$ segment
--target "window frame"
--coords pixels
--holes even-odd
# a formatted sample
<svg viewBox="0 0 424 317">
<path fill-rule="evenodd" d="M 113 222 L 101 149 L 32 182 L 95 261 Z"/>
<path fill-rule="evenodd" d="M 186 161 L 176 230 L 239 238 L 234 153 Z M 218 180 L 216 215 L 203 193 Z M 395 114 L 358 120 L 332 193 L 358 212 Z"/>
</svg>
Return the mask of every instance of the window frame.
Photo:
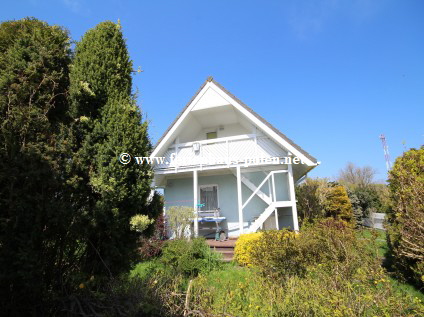
<svg viewBox="0 0 424 317">
<path fill-rule="evenodd" d="M 214 187 L 214 185 L 217 189 L 216 191 L 217 199 L 217 209 L 220 209 L 219 191 L 219 187 L 218 184 L 203 184 L 198 186 L 198 191 L 199 203 L 201 203 L 201 188 Z M 201 210 L 201 206 L 199 209 Z M 206 209 L 205 211 L 207 211 Z"/>
</svg>

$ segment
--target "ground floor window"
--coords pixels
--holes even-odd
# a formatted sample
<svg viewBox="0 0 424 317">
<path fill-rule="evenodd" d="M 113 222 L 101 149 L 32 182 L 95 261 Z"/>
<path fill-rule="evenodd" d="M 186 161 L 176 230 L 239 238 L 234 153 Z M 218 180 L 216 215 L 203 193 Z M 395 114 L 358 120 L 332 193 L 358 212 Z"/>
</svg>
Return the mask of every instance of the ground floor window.
<svg viewBox="0 0 424 317">
<path fill-rule="evenodd" d="M 200 187 L 200 204 L 202 204 L 201 211 L 205 211 L 214 210 L 219 208 L 218 203 L 218 186 L 216 185 L 203 185 L 201 186 Z"/>
</svg>

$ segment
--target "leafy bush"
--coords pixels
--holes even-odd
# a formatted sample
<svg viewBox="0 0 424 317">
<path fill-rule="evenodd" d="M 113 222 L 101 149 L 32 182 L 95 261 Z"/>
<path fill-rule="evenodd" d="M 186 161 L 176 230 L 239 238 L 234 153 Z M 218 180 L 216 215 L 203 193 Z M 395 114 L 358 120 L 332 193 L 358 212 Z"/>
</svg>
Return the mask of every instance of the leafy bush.
<svg viewBox="0 0 424 317">
<path fill-rule="evenodd" d="M 341 219 L 349 222 L 353 220 L 354 215 L 353 214 L 352 205 L 347 193 L 345 187 L 335 182 L 330 182 L 326 179 L 320 179 L 306 179 L 306 181 L 300 185 L 296 187 L 297 206 L 298 208 L 300 224 L 312 222 L 327 217 L 331 217 L 337 219 Z"/>
<path fill-rule="evenodd" d="M 328 179 L 315 179 L 307 178 L 302 184 L 296 187 L 297 208 L 298 212 L 299 222 L 301 226 L 305 222 L 310 222 L 315 219 L 319 219 L 325 216 L 321 197 L 319 197 L 319 188 L 327 187 Z"/>
<path fill-rule="evenodd" d="M 349 199 L 352 205 L 353 213 L 356 227 L 358 228 L 364 225 L 364 219 L 369 217 L 372 212 L 385 213 L 390 212 L 391 205 L 388 186 L 384 184 L 369 184 L 365 186 L 358 186 L 357 184 L 345 183 Z"/>
<path fill-rule="evenodd" d="M 262 235 L 262 232 L 256 232 L 258 233 L 243 234 L 238 238 L 235 245 L 234 254 L 234 258 L 239 264 L 244 265 L 251 266 L 252 262 L 251 255 L 254 248 L 256 247 L 257 241 L 259 241 Z"/>
<path fill-rule="evenodd" d="M 137 278 L 145 281 L 153 300 L 158 300 L 158 306 L 155 312 L 159 311 L 158 316 L 183 316 L 185 307 L 185 296 L 190 280 L 201 274 L 206 274 L 213 270 L 221 269 L 223 265 L 220 255 L 212 251 L 206 243 L 204 238 L 198 238 L 191 240 L 173 240 L 165 241 L 161 256 L 155 259 L 141 263 L 133 270 L 132 274 L 133 278 Z"/>
<path fill-rule="evenodd" d="M 389 179 L 391 194 L 393 202 L 393 210 L 388 213 L 388 220 L 389 224 L 388 229 L 389 246 L 394 262 L 394 266 L 400 274 L 407 278 L 412 278 L 417 285 L 424 286 L 424 181 L 424 146 L 419 149 L 412 149 L 405 153 L 397 159 L 389 175 Z"/>
<path fill-rule="evenodd" d="M 142 261 L 157 257 L 161 254 L 163 246 L 165 242 L 165 240 L 157 239 L 155 237 L 147 238 L 142 236 L 139 240 L 139 244 L 138 251 L 140 255 L 140 257 Z"/>
<path fill-rule="evenodd" d="M 305 257 L 305 253 L 302 249 L 297 240 L 301 235 L 285 230 L 272 230 L 270 231 L 264 231 L 260 238 L 251 249 L 250 256 L 251 265 L 259 269 L 265 276 L 276 277 L 284 277 L 294 275 L 302 275 L 306 270 L 305 261 L 309 261 Z"/>
<path fill-rule="evenodd" d="M 366 247 L 368 241 L 358 239 L 353 229 L 350 224 L 342 220 L 326 219 L 316 224 L 305 229 L 300 235 L 298 243 L 303 251 L 304 257 L 307 258 L 312 266 L 318 264 L 327 269 L 331 273 L 337 274 L 346 279 L 350 278 L 355 274 L 356 270 L 362 266 L 379 267 L 380 264 L 374 249 L 370 249 Z"/>
<path fill-rule="evenodd" d="M 130 225 L 132 229 L 138 231 L 138 232 L 142 232 L 146 230 L 150 224 L 154 223 L 154 219 L 150 219 L 147 215 L 138 214 L 130 218 Z"/>
<path fill-rule="evenodd" d="M 265 231 L 257 235 L 255 239 L 247 239 L 249 242 L 248 247 L 244 247 L 242 252 L 238 251 L 243 257 L 238 256 L 236 259 L 240 264 L 249 265 L 255 267 L 266 276 L 270 276 L 273 278 L 286 278 L 290 276 L 304 276 L 310 267 L 319 264 L 328 267 L 329 270 L 338 272 L 346 277 L 350 277 L 357 268 L 363 263 L 363 258 L 362 243 L 356 237 L 353 230 L 345 221 L 331 219 L 324 219 L 312 225 L 304 227 L 299 234 L 285 230 L 276 231 L 278 230 Z"/>
<path fill-rule="evenodd" d="M 173 275 L 181 275 L 185 277 L 192 277 L 197 275 L 202 272 L 207 272 L 213 269 L 219 268 L 221 265 L 221 260 L 219 254 L 212 251 L 206 243 L 204 238 L 197 238 L 190 240 L 183 239 L 179 240 L 171 240 L 166 242 L 162 251 L 162 255 L 159 259 L 159 262 L 164 265 L 165 273 L 170 273 Z"/>
<path fill-rule="evenodd" d="M 141 257 L 141 260 L 147 260 L 159 256 L 161 253 L 166 237 L 164 218 L 163 214 L 161 214 L 154 223 L 153 230 L 149 235 L 149 230 L 145 230 L 139 239 L 138 244 L 139 244 L 138 251 Z"/>
<path fill-rule="evenodd" d="M 194 215 L 194 209 L 186 206 L 172 206 L 166 211 L 167 223 L 169 228 L 175 236 L 176 239 L 184 238 L 186 234 L 186 229 L 190 228 Z"/>
</svg>

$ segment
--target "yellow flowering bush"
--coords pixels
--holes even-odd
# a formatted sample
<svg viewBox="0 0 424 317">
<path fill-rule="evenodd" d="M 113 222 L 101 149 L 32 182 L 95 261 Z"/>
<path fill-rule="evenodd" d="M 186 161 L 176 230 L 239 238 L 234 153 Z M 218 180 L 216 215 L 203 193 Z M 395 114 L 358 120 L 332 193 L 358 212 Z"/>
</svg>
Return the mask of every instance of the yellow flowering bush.
<svg viewBox="0 0 424 317">
<path fill-rule="evenodd" d="M 270 230 L 260 232 L 241 235 L 236 243 L 235 252 L 235 259 L 240 265 L 251 266 L 260 266 L 263 261 L 267 262 L 274 251 L 278 248 L 284 248 L 282 244 L 286 245 L 292 240 L 296 238 L 297 234 L 287 230 Z"/>
<path fill-rule="evenodd" d="M 243 234 L 237 239 L 234 254 L 234 259 L 241 265 L 252 266 L 252 259 L 251 257 L 252 251 L 256 246 L 262 235 L 262 232 L 255 233 Z"/>
</svg>

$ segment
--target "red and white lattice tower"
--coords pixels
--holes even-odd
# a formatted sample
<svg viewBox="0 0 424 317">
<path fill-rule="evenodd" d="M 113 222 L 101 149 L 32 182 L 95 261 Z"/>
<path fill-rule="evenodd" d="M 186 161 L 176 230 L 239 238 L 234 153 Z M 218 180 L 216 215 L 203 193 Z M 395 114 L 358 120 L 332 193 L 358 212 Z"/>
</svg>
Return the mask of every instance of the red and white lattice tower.
<svg viewBox="0 0 424 317">
<path fill-rule="evenodd" d="M 386 141 L 385 135 L 383 134 L 381 134 L 380 137 L 383 147 L 387 170 L 389 171 L 391 168 L 391 164 L 389 152 L 388 147 Z"/>
</svg>

